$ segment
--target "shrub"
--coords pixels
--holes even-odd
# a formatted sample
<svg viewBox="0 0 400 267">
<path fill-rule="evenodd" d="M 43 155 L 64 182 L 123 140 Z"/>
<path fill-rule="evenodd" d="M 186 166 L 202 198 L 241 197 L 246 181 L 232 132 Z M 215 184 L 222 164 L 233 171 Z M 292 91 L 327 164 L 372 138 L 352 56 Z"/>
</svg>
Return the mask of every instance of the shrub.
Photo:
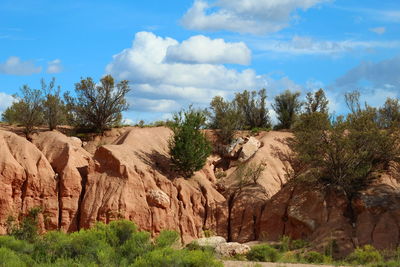
<svg viewBox="0 0 400 267">
<path fill-rule="evenodd" d="M 156 249 L 157 248 L 162 248 L 169 247 L 175 245 L 178 241 L 180 237 L 180 236 L 176 231 L 164 230 L 163 230 L 156 239 L 155 242 Z"/>
<path fill-rule="evenodd" d="M 190 106 L 189 110 L 182 111 L 174 115 L 174 125 L 172 129 L 174 133 L 173 137 L 170 139 L 169 144 L 170 153 L 172 161 L 175 166 L 186 178 L 190 178 L 194 172 L 200 170 L 204 165 L 208 156 L 211 154 L 212 148 L 210 143 L 206 138 L 204 134 L 199 131 L 205 124 L 205 112 L 193 110 Z"/>
<path fill-rule="evenodd" d="M 119 250 L 121 255 L 125 258 L 126 258 L 129 263 L 133 263 L 138 257 L 144 255 L 149 252 L 153 249 L 153 245 L 151 244 L 150 235 L 148 232 L 137 232 L 132 235 L 130 239 L 129 239 L 121 246 Z"/>
<path fill-rule="evenodd" d="M 279 258 L 279 254 L 277 250 L 273 248 L 268 245 L 257 245 L 252 247 L 250 252 L 247 255 L 247 259 L 253 261 L 273 262 L 276 262 Z"/>
<path fill-rule="evenodd" d="M 169 267 L 180 266 L 213 267 L 221 267 L 224 265 L 217 260 L 209 253 L 197 250 L 192 251 L 180 250 L 176 250 L 169 248 L 162 248 L 164 249 L 155 250 L 139 258 L 132 266 L 135 267 L 145 267 L 149 266 L 156 267 Z"/>
<path fill-rule="evenodd" d="M 355 249 L 347 258 L 347 261 L 354 264 L 359 264 L 363 265 L 369 263 L 376 263 L 382 261 L 383 259 L 382 255 L 372 246 L 370 245 L 365 245 L 364 247 L 360 247 Z"/>
<path fill-rule="evenodd" d="M 0 266 L 9 267 L 23 267 L 28 265 L 22 260 L 18 254 L 13 251 L 9 249 L 4 247 L 0 247 Z"/>
<path fill-rule="evenodd" d="M 38 236 L 38 217 L 42 210 L 40 207 L 36 207 L 29 210 L 27 215 L 23 217 L 21 222 L 15 225 L 14 218 L 10 217 L 7 220 L 7 233 L 21 240 L 25 240 L 29 242 L 35 242 Z"/>
<path fill-rule="evenodd" d="M 101 133 L 109 128 L 119 124 L 122 118 L 121 112 L 127 110 L 128 106 L 125 96 L 130 90 L 128 83 L 129 82 L 125 80 L 115 84 L 114 78 L 110 75 L 106 75 L 100 80 L 100 84 L 95 83 L 92 78 L 83 79 L 78 83 L 75 84 L 75 92 L 78 97 L 72 97 L 68 94 L 65 94 L 65 98 L 67 102 L 67 108 L 69 112 L 69 118 L 72 123 L 80 127 L 87 128 Z"/>
<path fill-rule="evenodd" d="M 11 236 L 0 236 L 0 247 L 4 247 L 14 251 L 18 253 L 26 254 L 30 254 L 32 253 L 34 249 L 33 245 L 24 240 L 17 240 L 15 237 Z"/>
<path fill-rule="evenodd" d="M 325 263 L 330 261 L 329 257 L 327 257 L 322 254 L 315 251 L 308 251 L 310 252 L 306 252 L 303 256 L 303 259 L 308 263 Z"/>
</svg>

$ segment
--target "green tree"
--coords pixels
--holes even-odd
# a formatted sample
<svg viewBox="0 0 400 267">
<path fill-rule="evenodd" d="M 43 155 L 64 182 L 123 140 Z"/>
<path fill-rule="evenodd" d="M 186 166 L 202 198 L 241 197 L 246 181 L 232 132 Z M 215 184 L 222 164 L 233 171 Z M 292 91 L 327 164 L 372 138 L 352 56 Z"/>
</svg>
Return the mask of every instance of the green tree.
<svg viewBox="0 0 400 267">
<path fill-rule="evenodd" d="M 329 102 L 326 97 L 325 93 L 323 89 L 320 89 L 314 93 L 308 92 L 306 96 L 305 109 L 306 112 L 309 113 L 319 112 L 324 113 L 328 113 L 328 106 Z"/>
<path fill-rule="evenodd" d="M 101 79 L 99 84 L 95 83 L 92 78 L 81 79 L 81 82 L 75 84 L 75 90 L 77 97 L 73 97 L 68 94 L 64 95 L 67 101 L 67 106 L 69 113 L 69 120 L 73 121 L 75 125 L 95 131 L 102 132 L 120 123 L 122 116 L 121 112 L 128 109 L 128 104 L 125 97 L 130 90 L 128 83 L 128 81 L 124 80 L 116 84 L 113 77 L 111 75 L 107 75 Z"/>
<path fill-rule="evenodd" d="M 170 154 L 173 163 L 176 167 L 186 178 L 190 178 L 194 172 L 200 170 L 204 165 L 208 156 L 211 154 L 212 150 L 211 144 L 200 130 L 205 125 L 206 117 L 203 111 L 195 110 L 190 107 L 188 110 L 184 110 L 174 115 L 172 129 L 174 134 L 169 143 Z"/>
<path fill-rule="evenodd" d="M 383 107 L 379 108 L 379 120 L 381 127 L 386 129 L 394 127 L 399 128 L 400 126 L 400 104 L 399 99 L 389 98 L 388 97 Z"/>
<path fill-rule="evenodd" d="M 223 143 L 230 143 L 234 137 L 235 131 L 241 129 L 243 126 L 243 122 L 244 120 L 241 112 L 234 101 L 230 102 L 226 101 L 220 96 L 215 96 L 212 100 L 210 104 L 210 112 L 207 113 L 210 121 L 209 126 L 214 129 L 219 129 L 218 135 Z"/>
<path fill-rule="evenodd" d="M 44 94 L 43 107 L 44 120 L 47 123 L 50 130 L 54 130 L 59 125 L 66 122 L 66 108 L 64 102 L 60 96 L 60 91 L 61 89 L 59 85 L 55 90 L 55 79 L 54 77 L 48 85 L 47 85 L 43 78 L 41 81 L 42 89 Z"/>
<path fill-rule="evenodd" d="M 282 129 L 290 129 L 294 123 L 301 109 L 302 105 L 299 99 L 300 95 L 300 92 L 291 92 L 290 90 L 286 90 L 286 91 L 279 95 L 274 98 L 275 102 L 272 106 L 277 116 L 279 123 L 275 128 Z"/>
<path fill-rule="evenodd" d="M 266 99 L 267 97 L 265 88 L 258 91 L 250 91 L 252 92 L 246 90 L 241 93 L 237 93 L 234 100 L 239 109 L 243 113 L 244 121 L 246 128 L 250 129 L 255 128 L 267 128 L 271 127 L 271 121 L 270 121 L 268 108 L 266 106 Z"/>
<path fill-rule="evenodd" d="M 26 85 L 24 85 L 20 90 L 20 95 L 14 95 L 17 101 L 12 104 L 3 114 L 3 119 L 9 122 L 21 124 L 24 128 L 24 133 L 28 139 L 33 130 L 35 126 L 38 126 L 43 123 L 43 107 L 42 109 L 43 95 L 41 90 L 33 89 Z"/>
</svg>

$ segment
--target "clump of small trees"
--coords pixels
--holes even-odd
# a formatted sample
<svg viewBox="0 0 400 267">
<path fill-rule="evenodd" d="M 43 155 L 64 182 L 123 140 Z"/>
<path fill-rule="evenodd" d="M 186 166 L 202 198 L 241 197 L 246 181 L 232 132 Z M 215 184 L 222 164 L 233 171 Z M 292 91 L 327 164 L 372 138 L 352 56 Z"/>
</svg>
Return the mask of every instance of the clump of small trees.
<svg viewBox="0 0 400 267">
<path fill-rule="evenodd" d="M 92 78 L 83 79 L 75 85 L 75 97 L 68 92 L 62 98 L 60 85 L 56 87 L 54 77 L 48 85 L 42 78 L 41 83 L 41 89 L 33 89 L 26 85 L 20 89 L 20 93 L 15 95 L 16 101 L 2 113 L 2 120 L 11 124 L 18 124 L 24 126 L 24 132 L 27 137 L 32 133 L 34 127 L 46 124 L 50 130 L 54 130 L 61 124 L 68 123 L 79 128 L 97 132 L 101 132 L 118 124 L 122 120 L 121 112 L 128 109 L 128 105 L 125 96 L 130 90 L 129 86 L 127 81 L 122 81 L 116 84 L 112 76 L 108 75 L 101 79 L 99 84 L 95 83 Z"/>
</svg>

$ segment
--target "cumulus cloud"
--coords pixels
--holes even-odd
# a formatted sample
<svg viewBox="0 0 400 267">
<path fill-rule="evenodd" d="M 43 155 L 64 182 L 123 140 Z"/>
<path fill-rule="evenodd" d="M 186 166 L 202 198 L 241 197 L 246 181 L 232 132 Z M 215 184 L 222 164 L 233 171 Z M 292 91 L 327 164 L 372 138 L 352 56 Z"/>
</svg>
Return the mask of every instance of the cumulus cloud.
<svg viewBox="0 0 400 267">
<path fill-rule="evenodd" d="M 6 109 L 15 101 L 15 98 L 11 95 L 7 94 L 3 92 L 0 92 L 0 114 Z"/>
<path fill-rule="evenodd" d="M 238 0 L 234 1 L 230 0 L 218 0 L 212 3 L 204 0 L 195 0 L 193 5 L 182 18 L 182 22 L 185 27 L 196 30 L 208 30 L 212 31 L 225 30 L 243 33 L 260 34 L 276 32 L 288 26 L 291 20 L 295 17 L 294 12 L 298 9 L 306 10 L 320 3 L 327 2 L 330 0 Z"/>
<path fill-rule="evenodd" d="M 376 28 L 371 28 L 369 29 L 370 31 L 380 35 L 384 34 L 386 32 L 386 28 L 384 27 L 374 27 Z"/>
<path fill-rule="evenodd" d="M 4 63 L 0 63 L 0 73 L 12 75 L 30 75 L 36 73 L 40 73 L 42 69 L 43 68 L 39 66 L 35 66 L 35 64 L 31 61 L 21 61 L 20 57 L 10 56 Z"/>
<path fill-rule="evenodd" d="M 56 73 L 60 73 L 62 70 L 61 60 L 59 59 L 55 59 L 55 60 L 48 62 L 47 73 L 52 74 Z"/>
<path fill-rule="evenodd" d="M 177 109 L 179 109 L 180 106 L 176 101 L 168 99 L 156 99 L 136 98 L 129 98 L 128 101 L 129 103 L 131 108 L 138 111 L 153 112 L 168 112 L 173 111 Z"/>
<path fill-rule="evenodd" d="M 256 48 L 262 51 L 268 51 L 296 55 L 327 55 L 343 53 L 357 51 L 361 49 L 386 48 L 391 48 L 400 47 L 400 41 L 359 41 L 349 40 L 339 41 L 321 40 L 317 40 L 311 37 L 295 35 L 290 41 L 272 40 L 262 41 L 256 43 Z"/>
<path fill-rule="evenodd" d="M 257 75 L 253 69 L 247 69 L 240 71 L 228 67 L 219 63 L 231 61 L 232 54 L 236 54 L 238 50 L 245 56 L 238 61 L 244 63 L 248 57 L 245 46 L 227 43 L 222 40 L 215 43 L 210 39 L 203 37 L 199 38 L 202 45 L 197 46 L 198 38 L 191 38 L 181 43 L 171 38 L 165 38 L 157 36 L 149 32 L 140 32 L 135 35 L 132 47 L 124 50 L 113 57 L 113 61 L 106 67 L 106 71 L 119 79 L 126 79 L 130 81 L 134 92 L 134 96 L 139 99 L 142 104 L 138 104 L 133 101 L 133 108 L 142 109 L 146 106 L 148 111 L 157 111 L 168 112 L 176 110 L 181 106 L 191 103 L 205 104 L 209 102 L 213 96 L 220 95 L 225 97 L 233 94 L 236 90 L 251 89 L 259 89 L 265 87 L 268 79 L 262 75 Z M 176 51 L 185 51 L 183 58 L 171 59 Z M 210 42 L 211 46 L 203 46 L 203 42 Z M 196 52 L 201 56 L 195 57 Z M 219 44 L 223 44 L 222 50 Z"/>
<path fill-rule="evenodd" d="M 168 47 L 166 57 L 166 61 L 170 62 L 193 63 L 225 64 L 231 63 L 232 64 L 236 64 L 249 65 L 251 58 L 251 52 L 244 42 L 232 43 L 227 43 L 222 39 L 211 39 L 202 35 L 196 35 L 198 36 L 193 36 L 179 44 Z"/>
</svg>

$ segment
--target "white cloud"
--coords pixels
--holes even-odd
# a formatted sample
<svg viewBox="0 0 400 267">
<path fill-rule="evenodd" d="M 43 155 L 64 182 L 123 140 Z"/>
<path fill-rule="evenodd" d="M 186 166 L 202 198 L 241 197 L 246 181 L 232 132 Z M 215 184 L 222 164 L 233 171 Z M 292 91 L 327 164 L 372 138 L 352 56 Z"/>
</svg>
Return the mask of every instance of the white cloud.
<svg viewBox="0 0 400 267">
<path fill-rule="evenodd" d="M 11 56 L 4 63 L 0 63 L 0 73 L 12 75 L 30 75 L 32 74 L 41 72 L 42 68 L 42 67 L 38 66 L 35 66 L 33 62 L 29 61 L 21 61 L 19 57 Z"/>
<path fill-rule="evenodd" d="M 207 1 L 203 0 L 195 0 L 193 5 L 182 18 L 182 22 L 185 27 L 196 30 L 208 30 L 212 31 L 225 30 L 243 33 L 259 34 L 276 32 L 288 26 L 292 18 L 296 17 L 292 14 L 298 9 L 306 10 L 320 3 L 327 2 L 330 0 L 234 0 L 219 0 L 211 4 Z"/>
<path fill-rule="evenodd" d="M 125 117 L 122 121 L 122 124 L 127 125 L 134 125 L 135 123 L 132 119 L 126 118 Z"/>
<path fill-rule="evenodd" d="M 248 65 L 251 60 L 251 52 L 244 42 L 234 43 L 227 43 L 222 39 L 214 39 L 214 40 L 202 35 L 196 35 L 198 36 L 193 36 L 179 44 L 168 47 L 167 51 L 166 60 L 168 62 L 195 63 L 224 64 L 230 63 L 233 64 L 237 64 Z"/>
<path fill-rule="evenodd" d="M 371 28 L 369 29 L 370 31 L 380 35 L 384 34 L 386 32 L 386 28 L 384 27 L 374 27 L 376 28 Z"/>
<path fill-rule="evenodd" d="M 51 73 L 49 74 L 56 73 L 60 73 L 62 70 L 61 60 L 59 59 L 55 59 L 55 60 L 48 62 L 47 73 Z"/>
<path fill-rule="evenodd" d="M 346 40 L 342 41 L 318 40 L 311 37 L 295 35 L 290 41 L 270 40 L 259 41 L 255 43 L 256 48 L 262 51 L 269 51 L 294 55 L 328 55 L 335 54 L 358 51 L 361 49 L 386 48 L 393 48 L 400 47 L 400 41 L 362 41 Z"/>
<path fill-rule="evenodd" d="M 131 108 L 138 111 L 153 112 L 169 112 L 174 111 L 180 107 L 180 106 L 176 101 L 168 99 L 158 99 L 152 100 L 154 99 L 136 98 L 129 98 L 129 103 Z"/>
<path fill-rule="evenodd" d="M 192 64 L 187 62 L 169 62 L 172 60 L 167 60 L 168 52 L 171 47 L 186 48 L 186 55 L 192 55 L 195 53 L 189 50 L 194 48 L 196 53 L 203 54 L 209 53 L 215 56 L 211 56 L 207 59 L 205 55 L 196 61 L 213 61 L 218 62 L 225 58 L 230 58 L 224 54 L 230 55 L 229 46 L 226 46 L 223 54 L 220 50 L 217 54 L 212 50 L 217 48 L 215 45 L 210 47 L 186 45 L 194 40 L 190 38 L 185 44 L 185 40 L 182 44 L 171 38 L 163 38 L 155 35 L 149 32 L 140 32 L 136 34 L 131 48 L 124 49 L 123 51 L 113 57 L 113 61 L 106 67 L 106 72 L 112 74 L 119 79 L 125 79 L 130 80 L 135 96 L 142 99 L 165 99 L 158 104 L 162 106 L 153 109 L 164 111 L 180 107 L 166 100 L 178 100 L 182 103 L 208 103 L 214 95 L 226 96 L 232 94 L 235 90 L 252 89 L 259 89 L 266 86 L 267 80 L 263 75 L 257 75 L 254 70 L 250 69 L 239 71 L 227 67 L 221 64 L 201 63 Z M 237 47 L 231 48 L 236 51 Z"/>
<path fill-rule="evenodd" d="M 6 109 L 15 101 L 15 98 L 11 95 L 7 94 L 3 92 L 0 92 L 0 114 Z"/>
</svg>

